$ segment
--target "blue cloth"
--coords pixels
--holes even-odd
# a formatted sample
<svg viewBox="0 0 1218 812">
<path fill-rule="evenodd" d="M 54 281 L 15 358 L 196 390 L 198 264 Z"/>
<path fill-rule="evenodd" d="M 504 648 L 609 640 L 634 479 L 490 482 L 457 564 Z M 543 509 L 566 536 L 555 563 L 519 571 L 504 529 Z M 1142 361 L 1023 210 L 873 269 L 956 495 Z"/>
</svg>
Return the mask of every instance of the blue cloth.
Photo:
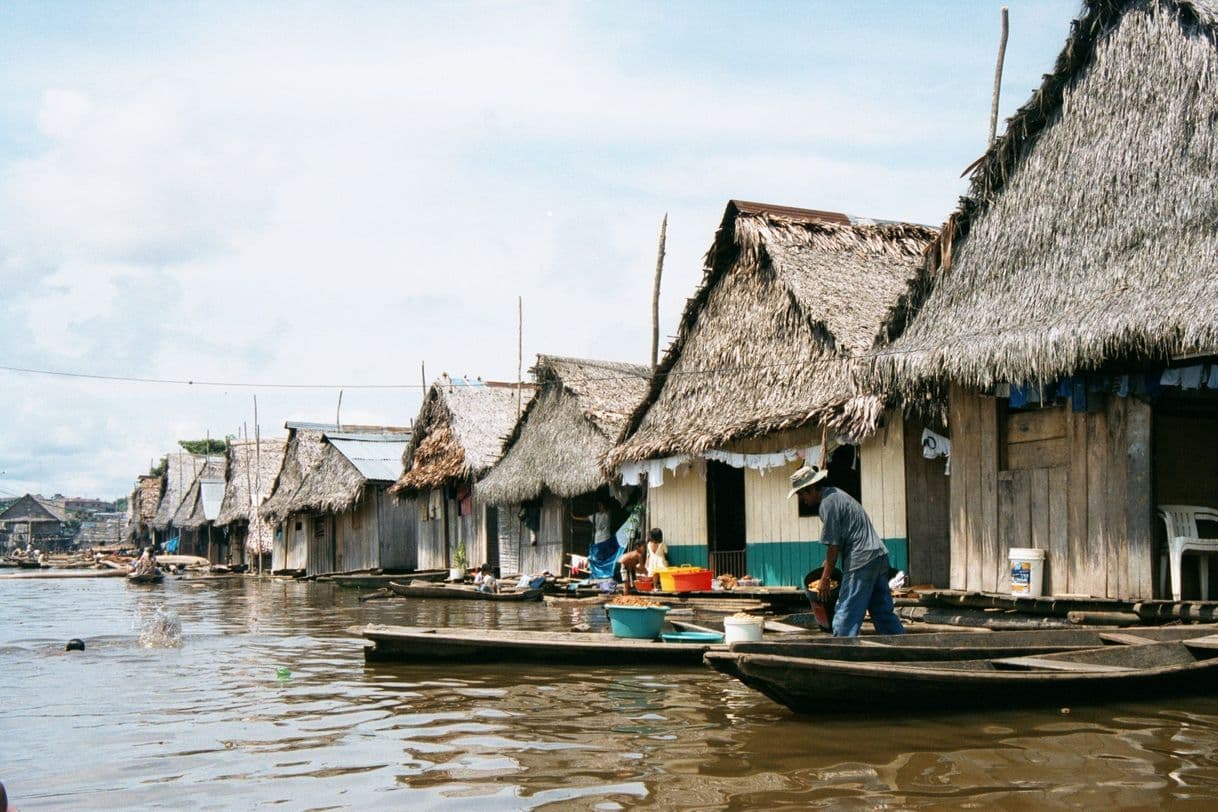
<svg viewBox="0 0 1218 812">
<path fill-rule="evenodd" d="M 175 536 L 167 541 L 165 545 L 165 551 L 170 554 L 177 554 L 179 550 L 180 536 Z"/>
<path fill-rule="evenodd" d="M 904 634 L 904 627 L 893 611 L 893 599 L 888 585 L 889 559 L 887 553 L 856 570 L 844 572 L 832 623 L 834 637 L 854 637 L 858 635 L 864 615 L 869 611 L 877 632 L 881 634 Z"/>
<path fill-rule="evenodd" d="M 1073 413 L 1083 413 L 1087 411 L 1088 407 L 1088 399 L 1086 383 L 1083 378 L 1072 378 L 1071 407 Z"/>
<path fill-rule="evenodd" d="M 605 579 L 613 579 L 617 562 L 624 548 L 620 545 L 616 538 L 612 537 L 604 541 L 592 544 L 588 555 L 591 577 L 598 580 Z"/>
</svg>

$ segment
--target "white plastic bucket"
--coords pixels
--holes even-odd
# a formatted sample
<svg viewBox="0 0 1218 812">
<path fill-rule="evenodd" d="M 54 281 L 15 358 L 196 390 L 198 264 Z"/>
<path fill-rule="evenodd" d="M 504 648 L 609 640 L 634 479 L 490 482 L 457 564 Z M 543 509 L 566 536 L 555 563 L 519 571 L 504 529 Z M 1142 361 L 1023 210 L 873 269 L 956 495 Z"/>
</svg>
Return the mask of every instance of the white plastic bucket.
<svg viewBox="0 0 1218 812">
<path fill-rule="evenodd" d="M 1043 575 L 1043 567 L 1045 555 L 1045 550 L 1032 548 L 1009 548 L 1010 574 L 1010 594 L 1031 597 L 1038 597 L 1042 595 Z"/>
<path fill-rule="evenodd" d="M 736 642 L 753 642 L 762 640 L 763 626 L 763 620 L 759 618 L 747 618 L 728 617 L 724 619 L 725 643 L 730 644 Z"/>
</svg>

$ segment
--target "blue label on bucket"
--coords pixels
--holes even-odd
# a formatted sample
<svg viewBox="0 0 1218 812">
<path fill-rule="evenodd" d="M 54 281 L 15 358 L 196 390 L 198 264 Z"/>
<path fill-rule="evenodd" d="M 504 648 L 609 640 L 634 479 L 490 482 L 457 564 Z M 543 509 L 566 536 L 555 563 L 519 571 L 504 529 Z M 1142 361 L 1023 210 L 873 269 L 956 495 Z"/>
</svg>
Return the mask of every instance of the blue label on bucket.
<svg viewBox="0 0 1218 812">
<path fill-rule="evenodd" d="M 1018 562 L 1013 564 L 1011 571 L 1011 592 L 1030 592 L 1031 570 L 1031 566 L 1029 562 Z"/>
</svg>

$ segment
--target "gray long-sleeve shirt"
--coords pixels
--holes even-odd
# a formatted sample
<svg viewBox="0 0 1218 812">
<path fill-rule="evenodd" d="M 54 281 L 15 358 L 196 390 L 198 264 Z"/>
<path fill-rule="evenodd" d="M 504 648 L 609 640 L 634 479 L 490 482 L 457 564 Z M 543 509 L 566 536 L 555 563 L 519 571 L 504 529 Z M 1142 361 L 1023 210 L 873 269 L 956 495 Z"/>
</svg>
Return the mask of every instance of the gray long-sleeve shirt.
<svg viewBox="0 0 1218 812">
<path fill-rule="evenodd" d="M 834 487 L 828 487 L 825 491 L 819 506 L 819 516 L 822 522 L 822 543 L 838 547 L 842 572 L 854 571 L 887 553 L 887 549 L 861 505 L 850 495 Z"/>
</svg>

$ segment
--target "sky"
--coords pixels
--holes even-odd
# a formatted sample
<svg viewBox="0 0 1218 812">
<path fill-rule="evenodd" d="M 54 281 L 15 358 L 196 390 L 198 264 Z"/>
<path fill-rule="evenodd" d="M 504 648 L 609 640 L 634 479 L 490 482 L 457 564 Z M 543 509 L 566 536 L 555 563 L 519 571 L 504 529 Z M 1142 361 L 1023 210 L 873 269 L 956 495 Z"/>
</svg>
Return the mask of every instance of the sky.
<svg viewBox="0 0 1218 812">
<path fill-rule="evenodd" d="M 994 2 L 324 2 L 10 2 L 0 11 L 0 367 L 152 379 L 223 382 L 224 386 L 103 381 L 0 370 L 0 497 L 32 492 L 117 498 L 180 440 L 255 432 L 255 398 L 262 437 L 283 436 L 286 420 L 407 426 L 421 403 L 423 374 L 514 381 L 517 370 L 517 297 L 522 297 L 525 369 L 537 353 L 647 363 L 651 338 L 651 292 L 661 217 L 669 216 L 661 305 L 661 352 L 674 332 L 728 199 L 737 198 L 939 226 L 967 188 L 960 173 L 985 151 L 1001 6 Z M 1011 115 L 1050 70 L 1079 8 L 1071 1 L 1006 0 L 1011 13 L 1000 116 Z"/>
</svg>

